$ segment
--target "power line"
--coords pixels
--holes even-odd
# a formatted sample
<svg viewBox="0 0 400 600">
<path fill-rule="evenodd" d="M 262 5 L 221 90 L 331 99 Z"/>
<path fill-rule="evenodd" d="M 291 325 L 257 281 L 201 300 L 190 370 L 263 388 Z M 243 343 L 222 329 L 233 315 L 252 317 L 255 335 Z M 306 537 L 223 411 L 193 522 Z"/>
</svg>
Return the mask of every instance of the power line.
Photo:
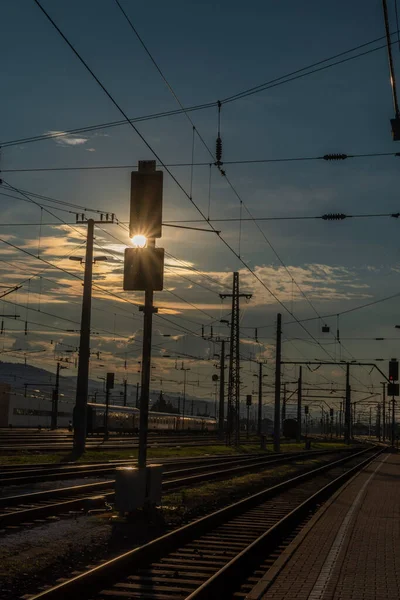
<svg viewBox="0 0 400 600">
<path fill-rule="evenodd" d="M 313 304 L 295 280 L 288 268 L 272 244 L 253 217 L 250 211 L 244 203 L 242 199 L 227 176 L 225 171 L 221 171 L 235 195 L 236 195 L 240 203 L 240 207 L 244 207 L 246 211 L 250 216 L 266 242 L 295 284 L 299 291 L 310 305 L 319 318 L 320 315 Z M 134 26 L 125 12 L 120 5 L 119 0 L 114 0 L 120 9 L 138 39 L 166 84 L 169 90 L 174 97 L 182 110 L 183 106 L 175 92 L 171 86 Z M 193 128 L 193 133 L 196 132 L 205 147 L 213 159 L 215 159 L 214 155 L 196 128 L 194 122 L 186 111 L 185 114 Z M 347 155 L 332 155 L 323 157 L 327 160 L 334 159 L 344 159 Z M 213 164 L 220 168 L 220 159 Z M 221 103 L 218 103 L 220 116 L 220 111 Z M 190 191 L 190 200 L 192 200 L 192 194 Z M 220 128 L 218 124 L 218 137 Z M 239 259 L 240 257 L 240 245 L 239 247 Z M 329 356 L 329 353 L 321 346 Z M 193 158 L 193 145 L 192 152 L 192 160 Z M 239 238 L 239 246 L 240 244 L 240 236 Z M 194 144 L 194 136 L 193 141 Z"/>
<path fill-rule="evenodd" d="M 324 315 L 320 317 L 323 320 L 334 317 L 340 316 L 354 312 L 362 309 L 400 297 L 400 292 L 399 292 L 392 295 L 379 299 L 342 311 L 337 312 Z M 306 322 L 313 321 L 318 319 L 318 317 L 308 317 L 310 318 L 299 319 L 300 322 Z M 257 327 L 259 328 L 257 329 L 273 328 L 273 325 L 262 325 Z M 285 323 L 285 325 L 297 324 L 299 321 L 296 320 Z"/>
<path fill-rule="evenodd" d="M 26 190 L 13 188 L 10 184 L 7 184 L 9 187 L 18 191 L 18 193 L 22 194 L 26 193 L 35 198 L 42 200 L 50 201 L 53 203 L 77 209 L 78 211 L 89 212 L 93 212 L 99 214 L 103 214 L 107 213 L 111 214 L 111 211 L 102 210 L 83 206 L 71 203 L 71 202 L 59 200 L 52 197 L 46 196 L 39 194 Z M 77 211 L 68 211 L 70 214 L 76 214 Z M 58 208 L 54 207 L 49 207 L 55 210 L 63 210 Z M 1 172 L 5 172 L 3 169 Z M 14 198 L 16 196 L 11 196 Z"/>
<path fill-rule="evenodd" d="M 313 220 L 336 221 L 342 221 L 348 218 L 352 219 L 365 218 L 386 218 L 388 217 L 397 219 L 400 218 L 400 211 L 393 213 L 381 213 L 359 214 L 353 214 L 333 213 L 321 215 L 301 216 L 295 216 L 257 217 L 245 218 L 247 217 L 237 218 L 210 218 L 209 222 L 223 222 L 227 223 L 231 222 L 276 221 L 292 221 Z M 51 222 L 47 223 L 0 223 L 0 227 L 39 226 L 60 226 L 56 223 Z M 166 221 L 163 225 L 165 226 L 171 223 L 202 223 L 203 219 L 188 219 L 186 220 Z M 187 265 L 187 269 L 196 271 L 196 269 Z M 118 225 L 123 225 L 126 223 L 119 220 Z M 77 223 L 63 223 L 66 225 L 74 225 Z M 222 286 L 224 285 L 215 280 L 211 280 Z M 206 274 L 198 272 L 205 277 Z M 169 265 L 174 267 L 177 265 Z"/>
<path fill-rule="evenodd" d="M 398 219 L 400 216 L 400 212 L 394 213 L 381 213 L 359 214 L 330 213 L 322 215 L 302 216 L 293 216 L 289 217 L 285 216 L 269 217 L 233 218 L 214 218 L 210 219 L 210 222 L 227 222 L 225 223 L 243 221 L 287 221 L 310 220 L 338 221 L 342 221 L 348 218 L 375 218 L 390 217 Z M 191 223 L 202 222 L 202 220 L 193 219 L 195 220 L 179 220 L 173 222 L 176 223 Z"/>
<path fill-rule="evenodd" d="M 400 156 L 400 152 L 371 152 L 369 153 L 345 154 L 346 153 L 334 154 L 328 154 L 321 156 L 286 157 L 251 159 L 241 159 L 237 160 L 223 161 L 220 165 L 240 165 L 301 162 L 322 161 L 340 161 L 352 158 L 363 158 L 386 157 L 391 156 L 396 157 Z M 40 172 L 84 171 L 99 170 L 121 170 L 126 169 L 133 170 L 137 169 L 137 165 L 123 164 L 118 165 L 71 166 L 55 167 L 39 167 L 2 169 L 1 173 Z M 166 163 L 165 166 L 169 168 L 190 167 L 208 167 L 213 164 L 206 161 L 189 163 L 185 162 L 173 163 Z M 106 212 L 88 208 L 80 207 L 80 210 L 93 210 L 93 212 Z"/>
<path fill-rule="evenodd" d="M 159 162 L 166 170 L 184 194 L 211 228 L 216 231 L 212 224 L 208 222 L 206 217 L 198 206 L 176 178 L 171 172 L 137 128 L 129 119 L 125 112 L 95 74 L 72 44 L 66 37 L 50 16 L 41 5 L 39 0 L 34 0 L 35 3 L 67 44 L 81 63 L 86 69 L 99 86 L 141 139 L 146 146 L 153 154 Z M 314 337 L 276 295 L 260 278 L 255 272 L 241 257 L 219 233 L 218 235 L 224 244 L 257 280 L 292 317 L 298 322 L 301 327 L 311 338 L 315 339 Z M 242 202 L 241 198 L 226 176 L 226 179 L 234 192 Z M 203 143 L 214 159 L 214 157 L 207 145 L 199 134 L 198 134 Z M 329 352 L 321 346 L 322 350 L 331 358 L 332 358 Z"/>
<path fill-rule="evenodd" d="M 155 60 L 151 53 L 126 13 L 122 8 L 119 0 L 115 0 L 115 2 L 119 8 L 144 49 L 159 73 L 173 96 L 178 103 L 181 109 L 184 109 L 183 105 L 162 71 Z M 293 277 L 285 264 L 265 234 L 254 219 L 253 219 L 262 236 L 273 252 L 279 261 L 294 281 Z M 215 159 L 214 155 L 200 134 L 190 116 L 185 111 L 185 114 L 193 128 L 193 132 L 196 132 L 205 147 L 214 161 Z M 225 172 L 224 173 L 225 177 L 229 185 L 239 200 L 241 206 L 243 205 L 250 216 L 253 218 L 249 210 L 228 178 Z M 312 303 L 297 283 L 295 282 L 297 287 L 301 293 L 319 317 L 318 313 Z M 192 200 L 192 195 L 190 192 L 190 200 Z M 239 258 L 240 256 L 240 249 L 239 251 Z M 206 222 L 210 222 L 207 219 Z"/>
<path fill-rule="evenodd" d="M 61 138 L 67 136 L 125 125 L 127 124 L 126 118 L 122 120 L 113 121 L 95 125 L 71 129 L 59 132 L 55 132 L 34 136 L 5 141 L 0 144 L 2 148 L 21 144 L 25 144 L 40 141 Z M 280 77 L 247 89 L 240 92 L 233 96 L 225 98 L 223 102 L 229 102 L 234 99 L 239 99 L 246 94 L 264 90 L 267 85 L 275 83 L 275 86 L 287 83 L 286 78 L 297 73 L 311 69 L 316 66 L 352 52 L 385 39 L 385 35 L 327 58 L 313 63 L 307 66 Z M 129 118 L 129 122 L 134 123 L 150 120 L 178 115 L 184 112 L 192 112 L 217 107 L 219 101 L 211 101 L 213 102 L 204 103 L 170 111 L 166 111 L 135 117 Z M 370 50 L 373 52 L 386 48 L 386 44 Z M 361 53 L 347 59 L 352 60 L 365 55 L 365 53 Z M 340 61 L 324 67 L 326 69 L 341 63 Z M 303 77 L 316 71 L 312 71 L 309 73 L 303 73 Z"/>
<path fill-rule="evenodd" d="M 260 92 L 307 76 L 347 62 L 363 56 L 368 55 L 379 50 L 386 48 L 386 44 L 357 54 L 354 56 L 348 57 L 318 68 L 314 68 L 322 64 L 351 53 L 385 39 L 385 35 L 358 46 L 352 48 L 335 55 L 312 64 L 307 67 L 303 67 L 285 75 L 263 83 L 223 99 L 220 103 L 224 104 L 241 99 Z"/>
<path fill-rule="evenodd" d="M 72 44 L 66 37 L 47 12 L 42 6 L 38 0 L 34 0 L 35 4 L 36 4 L 59 34 L 75 55 L 106 95 L 112 103 L 122 115 L 142 141 L 155 157 L 158 161 L 166 170 L 170 176 L 193 205 L 197 208 L 197 207 L 182 185 L 164 163 L 157 153 L 147 141 L 130 119 L 122 108 L 102 83 Z"/>
<path fill-rule="evenodd" d="M 210 315 L 203 310 L 187 300 L 183 298 L 174 292 L 170 290 L 166 289 L 165 292 L 169 293 L 177 298 L 182 301 L 186 303 L 200 312 L 206 315 L 207 317 L 212 319 L 213 317 L 214 316 Z M 107 231 L 99 227 L 99 229 L 114 239 L 122 244 L 124 244 L 124 242 L 114 235 Z M 119 262 L 123 262 L 123 260 L 120 256 L 115 254 L 111 252 L 111 253 Z"/>
</svg>

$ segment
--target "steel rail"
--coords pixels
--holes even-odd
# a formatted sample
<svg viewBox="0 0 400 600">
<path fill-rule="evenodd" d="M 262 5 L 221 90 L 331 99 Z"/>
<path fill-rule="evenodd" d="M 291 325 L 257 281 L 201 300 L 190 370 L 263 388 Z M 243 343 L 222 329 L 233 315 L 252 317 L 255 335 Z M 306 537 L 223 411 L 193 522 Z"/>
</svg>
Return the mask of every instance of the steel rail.
<svg viewBox="0 0 400 600">
<path fill-rule="evenodd" d="M 82 509 L 106 502 L 113 502 L 115 480 L 105 481 L 43 491 L 9 497 L 0 498 L 0 509 L 4 510 L 0 517 L 0 528 L 8 527 L 67 512 Z M 292 462 L 297 460 L 338 453 L 338 451 L 322 451 L 305 452 L 277 457 L 260 457 L 256 460 L 228 468 L 224 465 L 210 465 L 165 472 L 166 479 L 162 485 L 165 492 L 205 482 L 220 480 L 269 467 Z M 343 452 L 349 452 L 346 448 Z"/>
<path fill-rule="evenodd" d="M 160 559 L 180 547 L 191 542 L 196 538 L 200 538 L 221 525 L 228 522 L 239 515 L 244 514 L 267 500 L 323 474 L 330 470 L 343 465 L 350 460 L 364 455 L 372 449 L 367 449 L 352 455 L 335 461 L 302 474 L 262 491 L 166 534 L 140 547 L 136 548 L 98 566 L 33 596 L 29 600 L 71 600 L 89 598 L 95 598 L 97 593 L 104 589 L 108 590 L 116 582 L 126 578 L 138 569 Z M 373 460 L 378 453 L 361 463 L 357 468 L 361 468 L 368 461 Z M 129 592 L 116 592 L 117 596 L 130 596 Z M 192 561 L 193 571 L 196 571 L 196 563 Z M 108 597 L 114 594 L 110 592 L 104 592 Z M 215 560 L 215 566 L 223 559 Z M 137 593 L 131 597 L 140 597 Z"/>
</svg>

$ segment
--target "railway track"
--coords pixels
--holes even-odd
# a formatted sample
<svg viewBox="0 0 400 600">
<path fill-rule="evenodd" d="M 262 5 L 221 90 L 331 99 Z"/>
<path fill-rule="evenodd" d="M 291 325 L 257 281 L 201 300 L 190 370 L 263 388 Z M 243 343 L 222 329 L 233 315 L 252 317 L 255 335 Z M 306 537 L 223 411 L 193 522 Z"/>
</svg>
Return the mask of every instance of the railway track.
<svg viewBox="0 0 400 600">
<path fill-rule="evenodd" d="M 12 485 L 25 485 L 33 483 L 56 480 L 73 479 L 84 477 L 100 476 L 115 472 L 116 468 L 120 466 L 136 464 L 136 458 L 131 459 L 125 459 L 92 464 L 90 463 L 83 464 L 71 463 L 63 465 L 52 465 L 42 466 L 35 468 L 33 465 L 26 469 L 21 469 L 15 470 L 11 468 L 0 473 L 0 487 Z M 220 463 L 226 463 L 246 461 L 258 458 L 266 458 L 265 453 L 256 453 L 241 456 L 227 455 L 218 455 L 214 456 L 170 459 L 155 459 L 152 461 L 163 465 L 165 469 L 175 468 L 180 465 L 188 467 Z M 288 456 L 299 454 L 295 452 L 284 454 Z M 274 455 L 268 455 L 272 458 Z"/>
<path fill-rule="evenodd" d="M 82 511 L 94 508 L 98 506 L 104 506 L 105 502 L 112 502 L 114 498 L 114 480 L 92 483 L 0 498 L 0 529 L 22 525 L 30 526 L 36 523 L 42 524 L 44 519 L 58 515 L 70 515 L 70 511 Z M 294 461 L 338 453 L 338 451 L 332 451 L 320 450 L 276 456 L 261 456 L 241 458 L 203 463 L 176 469 L 176 465 L 170 464 L 171 470 L 165 471 L 163 479 L 163 490 L 168 491 L 201 483 L 205 481 L 221 480 L 256 471 L 272 466 L 289 463 Z"/>
<path fill-rule="evenodd" d="M 27 485 L 41 482 L 102 476 L 108 474 L 113 473 L 117 467 L 125 465 L 131 465 L 136 463 L 136 459 L 125 459 L 121 460 L 110 461 L 106 463 L 82 464 L 71 463 L 63 465 L 48 465 L 37 467 L 32 465 L 25 469 L 17 469 L 9 468 L 0 473 L 0 487 L 15 485 Z M 221 463 L 229 464 L 249 461 L 258 459 L 277 458 L 276 454 L 267 456 L 265 453 L 253 453 L 241 456 L 225 455 L 219 455 L 207 457 L 179 458 L 170 460 L 161 459 L 159 460 L 155 459 L 152 461 L 163 465 L 166 470 L 174 468 L 178 465 L 187 467 Z M 297 457 L 315 455 L 328 450 L 322 450 L 318 451 L 301 451 L 285 453 L 286 457 L 296 456 Z"/>
<path fill-rule="evenodd" d="M 46 451 L 71 450 L 73 443 L 73 437 L 71 433 L 37 432 L 32 433 L 22 433 L 9 435 L 0 432 L 0 453 L 7 453 L 20 450 L 39 450 Z M 149 445 L 180 444 L 190 445 L 197 444 L 201 442 L 213 444 L 220 443 L 220 440 L 215 432 L 206 433 L 204 432 L 149 432 Z M 105 440 L 101 435 L 88 437 L 86 444 L 87 450 L 93 450 L 99 448 L 106 449 L 111 449 L 130 448 L 138 446 L 138 435 L 111 435 L 109 439 Z M 252 436 L 251 441 L 253 442 L 257 439 Z"/>
<path fill-rule="evenodd" d="M 194 447 L 199 446 L 203 447 L 210 446 L 221 445 L 221 441 L 216 438 L 201 438 L 197 437 L 192 439 L 188 438 L 154 439 L 149 440 L 148 448 Z M 43 453 L 66 452 L 72 451 L 72 442 L 58 444 L 24 445 L 15 446 L 11 445 L 0 446 L 0 454 L 7 455 L 22 451 L 37 452 Z M 137 449 L 139 445 L 137 439 L 133 440 L 130 439 L 118 441 L 109 440 L 105 442 L 101 440 L 95 442 L 91 444 L 86 444 L 86 451 L 99 451 L 126 450 Z M 249 440 L 241 440 L 240 445 L 259 444 L 259 440 L 247 441 Z"/>
<path fill-rule="evenodd" d="M 127 598 L 137 598 L 159 600 L 194 600 L 236 598 L 246 598 L 246 587 L 254 585 L 254 569 L 261 564 L 267 569 L 303 523 L 319 505 L 346 481 L 380 454 L 383 450 L 367 449 L 350 456 L 345 457 L 274 486 L 173 531 L 144 545 L 56 585 L 31 597 L 31 600 L 105 600 Z"/>
</svg>

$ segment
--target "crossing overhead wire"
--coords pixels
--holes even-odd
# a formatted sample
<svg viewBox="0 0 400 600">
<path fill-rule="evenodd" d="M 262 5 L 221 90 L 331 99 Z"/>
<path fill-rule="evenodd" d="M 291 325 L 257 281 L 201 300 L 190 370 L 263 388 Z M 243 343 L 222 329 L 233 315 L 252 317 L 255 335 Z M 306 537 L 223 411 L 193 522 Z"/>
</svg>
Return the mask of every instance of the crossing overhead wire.
<svg viewBox="0 0 400 600">
<path fill-rule="evenodd" d="M 381 213 L 359 214 L 353 214 L 333 213 L 321 215 L 301 216 L 286 216 L 268 217 L 232 218 L 216 218 L 210 219 L 210 222 L 227 222 L 225 223 L 243 221 L 256 221 L 260 222 L 265 221 L 288 221 L 311 220 L 338 221 L 342 221 L 348 218 L 352 219 L 363 218 L 378 218 L 389 217 L 399 219 L 400 217 L 400 212 L 396 212 L 394 213 Z M 194 219 L 192 220 L 180 220 L 172 221 L 175 223 L 192 223 L 203 222 L 199 219 Z"/>
<path fill-rule="evenodd" d="M 280 77 L 247 89 L 232 96 L 225 98 L 222 102 L 226 103 L 233 101 L 251 93 L 256 93 L 264 90 L 266 86 L 270 84 L 281 85 L 290 81 L 285 79 L 293 75 L 301 73 L 305 71 L 312 70 L 308 73 L 303 73 L 303 77 L 313 73 L 312 69 L 320 64 L 335 60 L 341 56 L 355 52 L 360 49 L 377 43 L 385 39 L 385 35 L 362 44 L 351 48 L 325 59 L 313 63 L 307 66 Z M 51 132 L 44 134 L 11 140 L 6 140 L 0 143 L 1 148 L 22 144 L 61 138 L 69 135 L 73 135 L 126 125 L 128 120 L 124 119 L 122 120 L 114 121 L 56 132 Z M 218 105 L 218 101 L 213 101 L 178 109 L 129 118 L 130 122 L 135 123 L 178 115 L 184 113 L 213 108 Z M 347 60 L 352 60 L 363 56 L 367 53 L 360 53 L 348 58 Z M 374 52 L 386 48 L 386 45 L 380 45 L 369 52 Z M 324 67 L 326 69 L 342 63 L 340 61 Z"/>
<path fill-rule="evenodd" d="M 76 214 L 76 212 L 55 206 L 50 205 L 41 203 L 40 206 L 44 209 L 49 209 L 70 214 Z M 2 191 L 0 191 L 0 195 L 2 196 L 11 198 L 15 200 L 21 201 L 25 201 L 31 202 L 30 200 L 26 200 L 26 198 L 21 197 L 6 193 Z M 49 223 L 50 226 L 54 223 Z M 55 214 L 54 216 L 56 218 L 57 218 Z"/>
<path fill-rule="evenodd" d="M 322 319 L 327 319 L 347 314 L 385 302 L 400 297 L 400 292 L 399 292 L 383 298 L 377 299 L 367 303 L 351 308 L 342 311 L 338 311 L 334 313 L 327 314 L 320 317 Z M 285 325 L 298 324 L 298 322 L 308 322 L 313 321 L 319 319 L 319 317 L 310 317 L 302 319 L 296 320 L 286 322 Z M 267 325 L 259 325 L 257 329 L 264 329 L 273 328 L 275 327 L 269 324 Z"/>
<path fill-rule="evenodd" d="M 200 312 L 204 314 L 209 318 L 213 319 L 213 316 L 207 313 L 206 312 L 189 301 L 183 298 L 174 292 L 170 290 L 166 289 L 165 291 L 169 293 L 177 298 L 183 302 L 187 303 L 190 306 L 194 308 Z M 103 229 L 99 226 L 99 229 L 117 241 L 122 244 L 124 244 L 124 243 L 121 239 L 107 231 Z M 123 262 L 123 261 L 122 257 L 112 252 L 111 253 L 118 261 Z"/>
<path fill-rule="evenodd" d="M 183 268 L 193 272 L 206 279 L 212 283 L 221 287 L 225 289 L 225 285 L 216 279 L 211 277 L 210 275 L 197 269 L 192 265 L 182 259 L 178 258 L 165 250 L 165 255 L 178 263 L 177 265 L 168 265 L 169 268 Z M 119 222 L 118 225 L 125 231 L 130 231 L 124 222 Z"/>
<path fill-rule="evenodd" d="M 330 57 L 314 63 L 306 67 L 301 68 L 279 77 L 268 81 L 223 99 L 220 101 L 224 104 L 232 102 L 280 85 L 323 71 L 330 68 L 370 54 L 387 47 L 386 44 L 384 44 L 349 57 L 333 62 L 329 62 L 366 47 L 377 43 L 385 39 L 385 35 L 370 41 L 352 48 Z M 327 61 L 331 64 L 326 65 Z"/>
<path fill-rule="evenodd" d="M 146 146 L 153 154 L 158 161 L 166 170 L 176 184 L 199 213 L 207 224 L 215 231 L 215 229 L 212 224 L 208 222 L 205 215 L 181 184 L 161 159 L 137 128 L 130 120 L 126 113 L 102 83 L 72 44 L 63 33 L 38 0 L 34 0 L 35 3 L 72 51 L 85 68 L 117 109 L 122 115 Z M 257 274 L 238 254 L 222 236 L 218 234 L 223 243 L 231 252 L 255 278 L 294 319 L 298 322 L 300 326 L 310 337 L 315 338 L 276 295 L 261 279 Z M 198 134 L 202 142 L 211 154 L 213 156 L 203 138 Z M 321 346 L 322 350 L 330 357 L 330 353 Z M 230 185 L 238 197 L 238 195 L 231 183 Z"/>
<path fill-rule="evenodd" d="M 219 170 L 222 164 L 221 160 L 222 156 L 221 125 L 221 107 L 222 103 L 218 100 L 218 118 L 217 135 L 216 152 L 214 156 L 210 149 L 199 133 L 194 123 L 189 115 L 185 113 L 193 129 L 192 152 L 191 181 L 190 179 L 190 200 L 192 201 L 193 172 L 195 131 L 197 132 L 203 144 L 215 162 L 214 163 Z M 183 110 L 183 105 L 162 71 L 153 57 L 151 53 L 121 5 L 119 0 L 115 0 L 115 2 L 123 14 L 128 23 L 148 55 L 178 104 Z M 251 213 L 227 177 L 225 172 L 222 172 L 239 201 L 240 211 L 240 215 L 238 257 L 241 257 L 242 214 L 243 206 L 248 214 L 252 217 Z M 293 279 L 292 275 L 265 234 L 255 221 L 257 227 L 265 240 L 285 269 Z M 299 285 L 295 282 L 297 287 L 316 313 L 318 313 L 313 305 Z"/>
<path fill-rule="evenodd" d="M 185 113 L 193 128 L 192 155 L 190 190 L 189 198 L 192 202 L 194 150 L 195 134 L 196 130 L 203 144 L 210 154 L 215 160 L 215 164 L 217 167 L 226 178 L 231 188 L 239 200 L 240 205 L 239 232 L 239 243 L 238 258 L 241 258 L 242 211 L 243 206 L 252 219 L 253 217 L 251 213 L 226 175 L 226 172 L 221 170 L 222 146 L 221 135 L 220 131 L 221 127 L 221 110 L 222 102 L 218 101 L 218 127 L 216 147 L 216 153 L 214 157 L 208 146 L 199 133 L 189 115 Z M 133 24 L 120 4 L 119 0 L 114 1 L 120 9 L 128 23 L 153 63 L 180 107 L 183 108 L 183 104 L 180 101 L 177 95 L 168 81 Z M 254 223 L 277 258 L 291 278 L 302 295 L 306 300 L 317 315 L 320 316 L 318 312 L 311 301 L 299 285 L 294 279 L 291 273 L 257 222 L 253 218 Z M 323 157 L 328 160 L 332 159 L 335 160 L 345 158 L 345 155 L 332 155 Z M 247 92 L 247 96 L 251 93 L 256 93 L 254 89 Z M 225 102 L 232 101 L 234 97 L 225 100 Z M 299 72 L 290 74 L 300 76 Z M 328 355 L 331 355 L 322 347 Z M 245 97 L 242 93 L 240 97 Z"/>
<path fill-rule="evenodd" d="M 102 210 L 94 208 L 87 207 L 58 199 L 51 197 L 35 193 L 31 191 L 18 188 L 18 193 L 23 194 L 28 194 L 32 197 L 36 199 L 48 201 L 52 202 L 54 204 L 76 209 L 77 210 L 72 211 L 72 210 L 65 211 L 76 215 L 77 211 L 82 212 L 91 212 L 99 214 L 103 214 L 107 212 L 111 213 L 113 211 Z M 61 209 L 57 209 L 56 206 L 51 206 L 52 209 L 56 210 L 63 210 Z M 15 171 L 9 170 L 6 172 L 19 172 Z M 12 187 L 9 183 L 8 186 Z"/>
<path fill-rule="evenodd" d="M 400 152 L 370 152 L 368 153 L 361 153 L 349 154 L 345 153 L 339 154 L 327 154 L 319 156 L 289 157 L 264 158 L 254 159 L 243 159 L 224 161 L 223 165 L 246 165 L 276 163 L 307 162 L 320 161 L 331 162 L 343 161 L 348 159 L 357 158 L 400 157 Z M 7 173 L 61 171 L 80 171 L 103 170 L 121 170 L 126 169 L 133 170 L 137 169 L 137 165 L 129 164 L 118 164 L 116 165 L 71 166 L 55 167 L 41 167 L 15 168 L 3 169 L 1 173 Z M 165 163 L 165 166 L 170 168 L 191 167 L 211 167 L 212 163 L 205 161 L 199 162 L 189 162 Z M 78 206 L 68 203 L 69 206 L 75 206 L 80 210 L 84 210 L 96 212 L 108 212 Z"/>
<path fill-rule="evenodd" d="M 9 243 L 5 240 L 0 240 L 12 246 L 16 249 L 28 254 L 52 267 L 65 272 L 66 273 L 83 281 L 83 279 L 75 274 L 52 263 L 27 251 L 24 249 Z M 93 283 L 93 288 L 97 289 L 106 294 L 113 297 L 133 305 L 137 307 L 139 304 L 122 297 Z M 40 203 L 30 197 L 27 193 L 12 186 L 3 180 L 3 184 L 5 183 L 9 188 L 25 197 L 26 199 L 39 207 L 43 207 Z M 45 209 L 49 214 L 57 219 L 62 223 L 69 226 L 74 231 L 86 239 L 86 236 L 78 229 L 70 225 L 58 216 L 53 214 L 50 210 Z M 104 248 L 96 241 L 95 245 L 103 250 L 108 251 L 108 250 Z"/>
<path fill-rule="evenodd" d="M 96 75 L 73 45 L 63 33 L 38 0 L 33 0 L 38 7 L 46 17 L 78 59 L 105 94 L 135 132 L 145 145 L 152 153 L 157 160 L 162 165 L 179 188 L 194 206 L 199 210 L 188 193 L 179 181 L 165 164 L 157 153 L 149 143 L 130 119 L 122 108 Z"/>
<path fill-rule="evenodd" d="M 62 287 L 69 289 L 70 285 L 59 282 L 43 276 L 42 273 L 45 271 L 43 270 L 35 274 L 31 274 L 29 278 L 22 281 L 20 283 L 21 286 L 30 279 L 32 280 L 38 277 L 41 283 L 40 295 L 43 292 L 42 287 L 43 281 L 50 283 L 53 287 L 56 286 L 57 288 Z M 0 262 L 10 265 L 14 269 L 21 271 L 30 272 L 27 268 L 25 268 L 18 264 L 13 263 L 2 258 L 0 258 Z M 118 307 L 124 312 L 116 312 L 122 318 L 135 319 L 136 315 L 130 311 L 125 310 L 121 307 Z M 60 291 L 56 291 L 51 289 L 51 294 L 66 296 L 71 296 L 75 294 L 64 293 Z M 106 310 L 92 304 L 92 309 L 102 312 L 109 313 L 109 310 Z M 65 256 L 60 259 L 67 258 L 73 254 L 69 253 L 69 254 Z M 81 248 L 83 246 L 81 244 L 77 249 Z M 95 295 L 93 299 L 97 299 Z M 81 304 L 72 302 L 74 304 Z M 74 248 L 73 253 L 76 251 Z"/>
</svg>

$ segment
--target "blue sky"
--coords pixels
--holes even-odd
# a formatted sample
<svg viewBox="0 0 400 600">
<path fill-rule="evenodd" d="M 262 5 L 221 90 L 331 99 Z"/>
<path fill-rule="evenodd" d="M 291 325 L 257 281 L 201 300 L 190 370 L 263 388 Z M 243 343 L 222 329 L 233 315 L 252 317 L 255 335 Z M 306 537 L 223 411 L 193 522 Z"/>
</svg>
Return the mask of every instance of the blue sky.
<svg viewBox="0 0 400 600">
<path fill-rule="evenodd" d="M 277 2 L 153 2 L 149 4 L 120 1 L 184 106 L 213 102 L 385 35 L 379 0 L 325 2 L 284 0 Z M 391 139 L 390 120 L 394 115 L 385 49 L 222 106 L 223 160 L 319 156 L 329 153 L 351 154 L 400 151 Z M 117 111 L 31 0 L 17 0 L 3 6 L 0 34 L 4 61 L 1 102 L 2 142 L 121 119 Z M 260 222 L 262 230 L 319 314 L 333 314 L 400 291 L 398 220 L 385 218 L 324 222 L 319 220 Z M 399 157 L 370 157 L 337 162 L 316 161 L 226 166 L 227 175 L 253 216 L 316 216 L 327 212 L 362 213 L 398 212 L 400 205 L 397 198 Z M 7 169 L 133 164 L 153 156 L 128 125 L 31 144 L 19 144 L 2 150 L 1 166 L 5 180 L 16 188 L 115 213 L 124 222 L 128 216 L 130 170 L 7 173 Z M 210 318 L 165 291 L 157 297 L 158 304 L 167 308 L 177 330 L 160 320 L 157 332 L 186 335 L 164 346 L 205 358 L 215 349 L 179 328 L 196 330 L 229 311 L 227 304 L 221 308 L 218 293 L 231 282 L 231 271 L 241 269 L 242 285 L 254 293 L 242 317 L 243 335 L 254 336 L 253 328 L 267 325 L 268 339 L 243 341 L 243 352 L 273 361 L 272 334 L 277 311 L 284 312 L 284 321 L 293 321 L 213 234 L 164 229 L 162 244 L 169 253 L 213 278 L 214 283 L 190 269 L 166 273 L 167 288 L 209 314 Z M 112 0 L 43 1 L 44 7 L 130 117 L 176 109 L 177 104 Z M 109 330 L 94 337 L 93 350 L 102 349 L 104 368 L 92 364 L 92 375 L 115 368 L 122 378 L 126 373 L 116 355 L 132 350 L 131 365 L 140 355 L 140 317 L 131 305 L 106 297 L 96 299 L 92 326 Z M 396 337 L 397 299 L 341 317 L 342 357 L 366 359 L 396 356 L 397 339 L 380 342 L 353 338 Z M 316 316 L 253 223 L 242 223 L 240 250 L 244 260 L 299 319 Z M 36 278 L 6 299 L 32 308 L 46 305 L 47 312 L 79 321 L 80 283 L 53 269 L 48 270 L 52 284 Z M 31 310 L 28 317 L 38 323 L 23 335 L 25 313 L 20 321 L 7 321 L 3 347 L 46 350 L 31 362 L 55 368 L 50 339 L 76 344 L 77 337 L 50 327 L 67 328 L 65 323 Z M 166 164 L 191 162 L 192 128 L 184 114 L 137 124 L 140 131 Z M 1 229 L 2 238 L 37 254 L 39 227 L 17 227 L 18 222 L 40 222 L 40 207 L 1 196 L 3 221 L 16 225 Z M 81 275 L 80 267 L 61 257 L 81 243 L 82 237 L 69 227 L 41 227 L 41 250 L 46 259 Z M 46 265 L 2 243 L 0 258 L 13 264 L 0 263 L 4 284 L 25 279 Z M 240 217 L 239 201 L 217 170 L 212 168 L 211 218 Z M 299 339 L 308 336 L 298 325 L 285 325 L 285 358 L 328 358 L 321 346 Z M 165 177 L 164 220 L 195 219 L 200 217 L 170 177 Z M 214 149 L 218 114 L 215 107 L 190 114 L 207 145 Z M 94 271 L 102 286 L 122 295 L 120 262 L 112 260 Z M 193 199 L 203 211 L 208 212 L 208 166 L 194 168 Z M 120 227 L 98 234 L 97 242 L 120 256 L 129 239 Z M 193 370 L 205 385 L 200 394 L 209 396 L 213 362 L 193 361 Z M 323 339 L 320 320 L 304 324 L 332 355 L 340 349 L 332 337 Z M 343 381 L 341 369 L 324 367 L 315 374 L 307 373 L 310 382 Z M 221 223 L 222 235 L 238 252 L 239 224 Z M 174 360 L 156 358 L 157 376 L 174 375 Z M 170 168 L 187 191 L 190 186 L 190 168 Z M 253 386 L 252 365 L 246 363 L 242 374 L 247 394 Z M 361 369 L 357 375 L 368 388 L 382 379 Z M 210 157 L 196 137 L 195 162 L 210 162 Z M 208 291 L 178 276 L 178 272 L 212 289 Z M 393 3 L 389 3 L 392 30 L 396 29 Z M 399 66 L 399 47 L 393 46 L 395 65 Z M 44 212 L 42 222 L 57 222 Z M 70 223 L 75 216 L 57 212 Z M 132 366 L 131 381 L 138 379 Z M 336 318 L 328 321 L 336 330 Z M 154 344 L 166 344 L 161 336 Z M 104 310 L 118 315 L 110 318 Z"/>
</svg>

